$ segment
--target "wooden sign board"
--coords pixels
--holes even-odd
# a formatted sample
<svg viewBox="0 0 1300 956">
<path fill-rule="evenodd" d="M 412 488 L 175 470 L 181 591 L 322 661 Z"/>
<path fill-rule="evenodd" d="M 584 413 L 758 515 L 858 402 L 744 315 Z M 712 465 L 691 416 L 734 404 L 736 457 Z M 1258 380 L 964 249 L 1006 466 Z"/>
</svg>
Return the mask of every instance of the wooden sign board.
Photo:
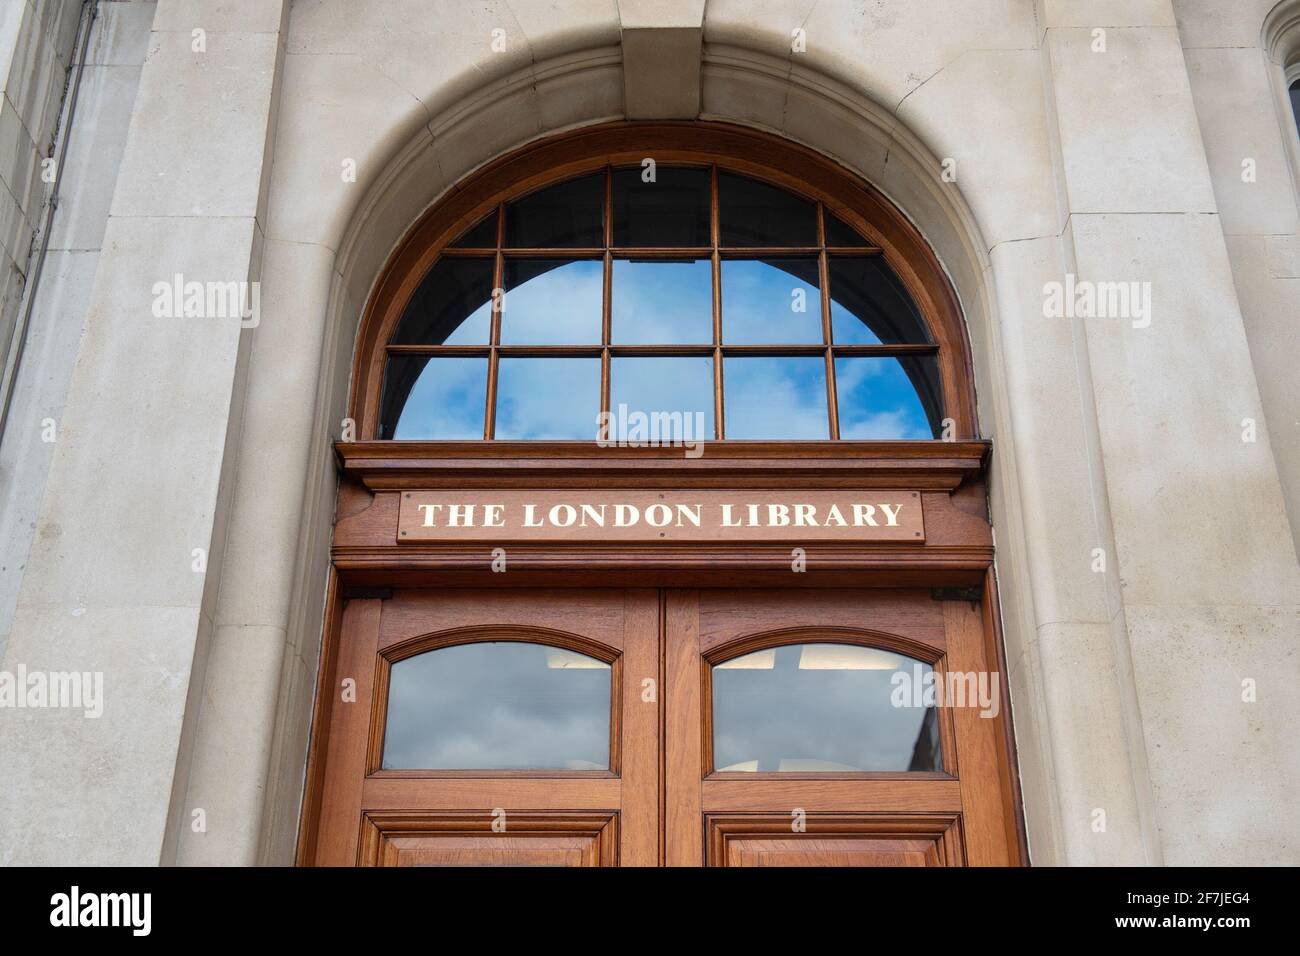
<svg viewBox="0 0 1300 956">
<path fill-rule="evenodd" d="M 920 493 L 910 491 L 848 490 L 773 491 L 769 490 L 666 489 L 484 490 L 403 491 L 400 502 L 397 542 L 491 543 L 532 541 L 598 543 L 671 541 L 682 542 L 924 542 L 924 526 Z"/>
</svg>

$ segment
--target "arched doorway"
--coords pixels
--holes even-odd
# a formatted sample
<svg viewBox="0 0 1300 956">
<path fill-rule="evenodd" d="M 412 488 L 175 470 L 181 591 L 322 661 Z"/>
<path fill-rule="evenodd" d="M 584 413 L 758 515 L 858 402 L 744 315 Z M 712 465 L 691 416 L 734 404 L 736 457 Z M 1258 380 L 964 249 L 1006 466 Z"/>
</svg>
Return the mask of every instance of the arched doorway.
<svg viewBox="0 0 1300 956">
<path fill-rule="evenodd" d="M 337 446 L 342 471 L 330 606 L 300 859 L 316 863 L 998 864 L 1023 860 L 1006 694 L 992 598 L 992 548 L 964 330 L 956 301 L 929 248 L 901 214 L 868 186 L 813 152 L 764 134 L 711 124 L 617 124 L 549 139 L 492 162 L 426 214 L 390 260 L 362 319 L 351 397 L 359 440 Z"/>
</svg>

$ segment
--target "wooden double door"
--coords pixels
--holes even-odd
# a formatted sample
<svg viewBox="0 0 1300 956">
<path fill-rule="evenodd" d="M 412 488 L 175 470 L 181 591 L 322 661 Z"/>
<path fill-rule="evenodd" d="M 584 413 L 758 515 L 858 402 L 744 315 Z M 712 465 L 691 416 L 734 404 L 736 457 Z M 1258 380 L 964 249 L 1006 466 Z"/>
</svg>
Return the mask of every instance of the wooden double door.
<svg viewBox="0 0 1300 956">
<path fill-rule="evenodd" d="M 323 865 L 665 865 L 692 866 L 849 865 L 883 866 L 1006 865 L 1020 861 L 1004 690 L 989 629 L 977 602 L 935 599 L 929 590 L 827 590 L 486 589 L 410 590 L 346 601 L 318 712 L 317 786 L 307 825 L 305 861 Z"/>
</svg>

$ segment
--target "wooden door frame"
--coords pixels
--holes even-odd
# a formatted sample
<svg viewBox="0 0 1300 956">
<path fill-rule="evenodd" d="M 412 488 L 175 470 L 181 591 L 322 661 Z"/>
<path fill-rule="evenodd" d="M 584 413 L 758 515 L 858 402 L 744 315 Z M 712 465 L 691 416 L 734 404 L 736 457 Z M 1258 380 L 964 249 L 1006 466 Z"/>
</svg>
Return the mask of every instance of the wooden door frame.
<svg viewBox="0 0 1300 956">
<path fill-rule="evenodd" d="M 355 352 L 348 413 L 361 440 L 335 444 L 340 476 L 320 663 L 299 838 L 299 863 L 313 859 L 324 778 L 326 735 L 336 697 L 329 683 L 338 663 L 345 600 L 381 596 L 396 588 L 592 587 L 733 588 L 743 587 L 928 588 L 980 602 L 986 655 L 1006 677 L 985 476 L 991 443 L 979 439 L 970 351 L 959 303 L 937 257 L 906 216 L 873 187 L 829 158 L 777 136 L 725 123 L 610 123 L 543 139 L 493 160 L 457 185 L 419 218 L 387 260 L 364 309 Z M 681 448 L 598 447 L 595 442 L 374 441 L 388 338 L 428 268 L 459 235 L 505 201 L 560 179 L 620 163 L 638 164 L 648 154 L 660 162 L 708 164 L 772 182 L 808 198 L 846 221 L 872 242 L 911 293 L 938 347 L 945 414 L 953 420 L 953 441 L 705 441 L 702 457 L 684 458 Z M 415 490 L 496 489 L 586 489 L 598 494 L 617 488 L 828 489 L 904 489 L 919 494 L 924 514 L 924 542 L 770 543 L 720 544 L 549 542 L 511 544 L 507 575 L 493 572 L 491 548 L 479 543 L 399 542 L 397 527 L 401 495 Z M 1004 678 L 997 761 L 1009 796 L 1004 819 L 1017 836 L 1020 863 L 1028 862 L 1008 689 Z M 802 548 L 805 571 L 792 573 L 791 548 Z"/>
<path fill-rule="evenodd" d="M 584 443 L 520 443 L 350 442 L 336 445 L 341 476 L 324 637 L 299 841 L 299 863 L 313 860 L 324 778 L 324 727 L 329 726 L 334 694 L 328 684 L 337 664 L 345 599 L 383 596 L 395 588 L 591 588 L 594 579 L 611 587 L 713 588 L 755 587 L 872 588 L 931 588 L 940 596 L 979 602 L 986 658 L 1003 674 L 996 759 L 1007 792 L 1006 827 L 1015 833 L 1020 864 L 1028 859 L 993 561 L 993 549 L 983 477 L 989 442 L 912 442 L 716 443 L 700 459 L 683 459 L 679 448 L 611 449 Z M 511 545 L 508 574 L 494 573 L 490 546 L 439 542 L 397 543 L 399 497 L 408 489 L 503 488 L 569 488 L 603 492 L 620 487 L 841 488 L 917 488 L 924 506 L 925 541 L 866 544 L 809 543 L 804 548 L 806 571 L 792 574 L 790 544 L 601 545 L 574 541 Z"/>
</svg>

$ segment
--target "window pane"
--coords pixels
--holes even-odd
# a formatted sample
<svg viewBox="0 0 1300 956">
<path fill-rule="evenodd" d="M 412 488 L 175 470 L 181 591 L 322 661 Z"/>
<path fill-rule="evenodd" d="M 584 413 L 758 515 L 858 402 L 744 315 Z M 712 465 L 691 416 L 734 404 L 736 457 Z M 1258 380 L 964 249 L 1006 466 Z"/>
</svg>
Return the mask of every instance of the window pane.
<svg viewBox="0 0 1300 956">
<path fill-rule="evenodd" d="M 662 444 L 709 440 L 715 437 L 713 407 L 713 373 L 711 357 L 616 357 L 611 360 L 611 419 L 610 439 Z"/>
<path fill-rule="evenodd" d="M 681 261 L 614 260 L 611 292 L 612 342 L 616 344 L 709 344 L 713 342 L 711 262 L 707 259 Z"/>
<path fill-rule="evenodd" d="M 447 357 L 400 356 L 388 358 L 381 411 L 380 438 L 466 440 L 483 438 L 488 358 L 484 357 Z"/>
<path fill-rule="evenodd" d="M 497 215 L 495 210 L 472 227 L 450 245 L 455 248 L 492 248 L 496 247 L 497 221 Z"/>
<path fill-rule="evenodd" d="M 604 245 L 603 218 L 604 174 L 596 173 L 543 189 L 507 205 L 505 243 L 509 248 L 596 247 Z"/>
<path fill-rule="evenodd" d="M 835 359 L 837 399 L 839 411 L 840 436 L 844 439 L 931 439 L 939 436 L 942 428 L 942 407 L 937 358 L 933 356 L 903 357 L 839 357 Z"/>
<path fill-rule="evenodd" d="M 1298 134 L 1300 134 L 1300 80 L 1296 80 L 1289 88 L 1290 100 L 1293 111 L 1293 118 L 1295 119 Z"/>
<path fill-rule="evenodd" d="M 935 709 L 924 691 L 932 682 L 930 665 L 896 653 L 851 645 L 810 643 L 760 650 L 712 668 L 714 764 L 717 771 L 791 772 L 807 771 L 930 771 L 943 769 Z"/>
<path fill-rule="evenodd" d="M 657 166 L 654 182 L 644 182 L 641 168 L 614 170 L 612 185 L 613 217 L 613 244 L 620 247 L 710 246 L 710 175 L 707 169 L 676 168 Z"/>
<path fill-rule="evenodd" d="M 727 357 L 724 361 L 724 386 L 725 434 L 728 439 L 825 439 L 829 437 L 825 372 L 825 361 L 820 357 Z"/>
<path fill-rule="evenodd" d="M 748 178 L 720 171 L 718 175 L 719 193 L 720 240 L 723 246 L 757 246 L 780 247 L 817 245 L 815 205 L 780 188 Z"/>
<path fill-rule="evenodd" d="M 828 263 L 833 341 L 837 344 L 915 344 L 930 343 L 929 333 L 919 311 L 903 285 L 881 257 L 849 257 L 831 256 Z"/>
<path fill-rule="evenodd" d="M 488 344 L 490 329 L 493 262 L 489 258 L 475 259 L 442 259 L 436 262 L 422 281 L 408 304 L 392 340 L 396 344 Z"/>
<path fill-rule="evenodd" d="M 495 435 L 497 439 L 542 440 L 596 440 L 598 433 L 598 418 L 600 403 L 600 360 L 595 358 L 501 358 L 499 362 Z"/>
<path fill-rule="evenodd" d="M 609 765 L 611 669 L 607 663 L 567 650 L 529 643 L 491 642 L 446 647 L 399 661 L 391 667 L 382 768 L 387 769 L 607 769 Z"/>
<path fill-rule="evenodd" d="M 829 211 L 824 211 L 824 224 L 827 246 L 836 247 L 859 247 L 871 245 L 869 241 L 849 225 Z"/>
<path fill-rule="evenodd" d="M 504 284 L 505 292 L 501 322 L 501 344 L 600 344 L 602 335 L 603 264 L 599 260 L 522 259 L 507 260 L 504 266 Z"/>
<path fill-rule="evenodd" d="M 722 260 L 721 265 L 722 341 L 727 344 L 821 344 L 823 337 L 817 260 L 813 258 L 782 258 L 755 260 Z"/>
</svg>

